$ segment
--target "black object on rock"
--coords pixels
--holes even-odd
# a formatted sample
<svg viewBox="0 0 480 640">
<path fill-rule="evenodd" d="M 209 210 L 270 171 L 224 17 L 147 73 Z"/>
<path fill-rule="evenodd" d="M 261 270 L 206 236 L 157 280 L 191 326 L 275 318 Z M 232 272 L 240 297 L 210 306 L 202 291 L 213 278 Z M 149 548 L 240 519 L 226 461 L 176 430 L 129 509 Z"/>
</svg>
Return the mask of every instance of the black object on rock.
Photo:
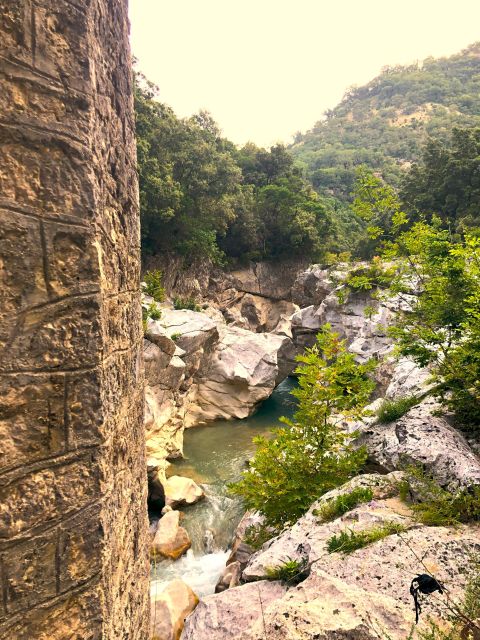
<svg viewBox="0 0 480 640">
<path fill-rule="evenodd" d="M 416 625 L 418 622 L 421 611 L 421 606 L 418 597 L 419 592 L 426 595 L 431 594 L 437 591 L 441 594 L 443 594 L 444 590 L 442 586 L 433 576 L 426 574 L 420 574 L 411 581 L 410 592 L 414 600 L 416 617 Z"/>
</svg>

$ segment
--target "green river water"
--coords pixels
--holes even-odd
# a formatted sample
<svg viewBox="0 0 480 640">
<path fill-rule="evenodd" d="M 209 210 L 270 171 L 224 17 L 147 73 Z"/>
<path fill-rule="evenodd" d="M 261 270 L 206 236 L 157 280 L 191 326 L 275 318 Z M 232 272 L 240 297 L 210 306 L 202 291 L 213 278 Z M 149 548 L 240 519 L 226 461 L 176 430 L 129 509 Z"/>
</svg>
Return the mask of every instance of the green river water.
<svg viewBox="0 0 480 640">
<path fill-rule="evenodd" d="M 169 469 L 169 474 L 190 477 L 203 487 L 207 497 L 200 502 L 185 509 L 182 524 L 187 530 L 192 541 L 192 547 L 187 554 L 175 562 L 164 561 L 152 568 L 152 590 L 161 590 L 165 584 L 175 578 L 182 578 L 200 597 L 212 593 L 229 555 L 228 547 L 244 510 L 240 500 L 228 494 L 227 484 L 239 479 L 246 462 L 255 453 L 254 436 L 267 434 L 273 426 L 278 426 L 278 418 L 283 415 L 291 416 L 294 409 L 294 400 L 290 393 L 295 384 L 294 380 L 289 378 L 280 384 L 269 399 L 264 402 L 253 416 L 243 420 L 218 421 L 210 425 L 187 430 L 184 435 L 184 459 L 175 461 Z M 207 546 L 205 542 L 206 533 L 210 540 Z"/>
</svg>

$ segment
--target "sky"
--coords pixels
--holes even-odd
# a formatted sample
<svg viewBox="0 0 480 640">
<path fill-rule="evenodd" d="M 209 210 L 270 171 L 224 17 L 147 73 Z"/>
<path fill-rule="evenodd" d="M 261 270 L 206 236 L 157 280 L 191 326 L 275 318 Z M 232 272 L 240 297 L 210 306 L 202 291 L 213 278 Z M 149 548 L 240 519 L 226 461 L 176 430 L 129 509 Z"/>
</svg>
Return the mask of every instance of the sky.
<svg viewBox="0 0 480 640">
<path fill-rule="evenodd" d="M 406 64 L 431 56 L 451 55 L 480 39 L 480 0 L 154 0 L 130 0 L 131 38 L 133 53 L 139 61 L 139 69 L 160 87 L 160 100 L 170 105 L 180 117 L 188 116 L 202 109 L 209 110 L 227 137 L 239 145 L 251 140 L 260 146 L 269 146 L 277 142 L 290 142 L 295 132 L 309 130 L 326 110 L 335 107 L 349 86 L 364 84 L 377 75 L 385 65 Z"/>
</svg>

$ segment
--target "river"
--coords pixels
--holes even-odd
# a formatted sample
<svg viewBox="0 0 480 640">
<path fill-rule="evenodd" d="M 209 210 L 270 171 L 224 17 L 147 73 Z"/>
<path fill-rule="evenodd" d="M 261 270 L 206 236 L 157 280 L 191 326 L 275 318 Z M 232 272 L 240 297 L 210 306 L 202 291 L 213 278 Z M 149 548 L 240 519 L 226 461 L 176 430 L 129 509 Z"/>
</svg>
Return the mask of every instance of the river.
<svg viewBox="0 0 480 640">
<path fill-rule="evenodd" d="M 203 487 L 207 498 L 185 509 L 182 524 L 188 532 L 193 546 L 183 557 L 176 561 L 162 561 L 152 567 L 152 591 L 159 592 L 173 579 L 180 578 L 188 584 L 198 596 L 204 596 L 214 592 L 215 585 L 222 572 L 229 554 L 228 547 L 231 542 L 235 529 L 243 514 L 244 509 L 240 500 L 228 494 L 227 484 L 238 480 L 247 460 L 253 456 L 255 449 L 252 439 L 257 435 L 267 435 L 273 426 L 278 426 L 278 420 L 281 415 L 291 416 L 294 409 L 294 399 L 290 393 L 296 382 L 291 377 L 280 384 L 269 399 L 264 402 L 253 416 L 243 420 L 218 421 L 210 425 L 186 430 L 184 436 L 184 458 L 173 463 L 168 471 L 168 475 L 178 475 L 190 477 Z M 211 552 L 205 553 L 205 534 L 213 540 Z"/>
</svg>

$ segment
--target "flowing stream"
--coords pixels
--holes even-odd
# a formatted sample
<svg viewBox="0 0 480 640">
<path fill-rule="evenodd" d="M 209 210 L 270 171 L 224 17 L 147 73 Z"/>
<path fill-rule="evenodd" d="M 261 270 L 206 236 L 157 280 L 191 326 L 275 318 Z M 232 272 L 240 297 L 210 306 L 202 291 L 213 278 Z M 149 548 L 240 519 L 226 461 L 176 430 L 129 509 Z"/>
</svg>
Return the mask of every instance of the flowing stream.
<svg viewBox="0 0 480 640">
<path fill-rule="evenodd" d="M 185 556 L 176 561 L 162 561 L 152 568 L 152 591 L 159 592 L 173 579 L 181 577 L 200 597 L 214 592 L 215 585 L 222 572 L 229 554 L 228 547 L 232 540 L 235 529 L 243 514 L 243 508 L 240 500 L 229 495 L 227 489 L 228 483 L 238 480 L 247 461 L 256 452 L 252 439 L 257 435 L 266 435 L 278 422 L 279 417 L 283 415 L 290 416 L 294 409 L 294 400 L 290 393 L 295 384 L 294 380 L 289 378 L 280 384 L 269 399 L 262 404 L 256 414 L 243 420 L 218 421 L 210 425 L 186 430 L 184 436 L 184 458 L 175 462 L 169 469 L 169 474 L 190 477 L 203 487 L 206 493 L 206 498 L 194 505 L 185 508 L 182 524 L 188 532 L 192 542 L 192 547 Z"/>
</svg>

